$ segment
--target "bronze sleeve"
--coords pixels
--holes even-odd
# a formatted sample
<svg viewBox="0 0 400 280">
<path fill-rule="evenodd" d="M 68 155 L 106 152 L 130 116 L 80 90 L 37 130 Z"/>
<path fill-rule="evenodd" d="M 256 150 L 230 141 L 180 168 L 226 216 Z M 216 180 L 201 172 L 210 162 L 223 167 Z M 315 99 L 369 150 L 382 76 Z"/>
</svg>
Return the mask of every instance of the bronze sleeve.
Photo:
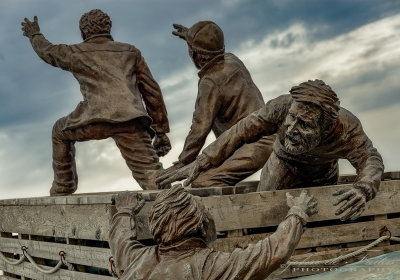
<svg viewBox="0 0 400 280">
<path fill-rule="evenodd" d="M 73 52 L 70 46 L 62 44 L 57 44 L 55 45 L 51 43 L 40 33 L 39 33 L 30 38 L 31 44 L 34 50 L 42 60 L 51 65 L 69 71 L 71 70 L 71 56 Z"/>
<path fill-rule="evenodd" d="M 150 126 L 158 133 L 169 133 L 169 124 L 166 107 L 163 98 L 161 90 L 158 84 L 154 79 L 146 63 L 139 50 L 137 50 L 137 80 L 138 86 L 145 104 L 147 112 L 153 120 L 153 124 Z"/>
</svg>

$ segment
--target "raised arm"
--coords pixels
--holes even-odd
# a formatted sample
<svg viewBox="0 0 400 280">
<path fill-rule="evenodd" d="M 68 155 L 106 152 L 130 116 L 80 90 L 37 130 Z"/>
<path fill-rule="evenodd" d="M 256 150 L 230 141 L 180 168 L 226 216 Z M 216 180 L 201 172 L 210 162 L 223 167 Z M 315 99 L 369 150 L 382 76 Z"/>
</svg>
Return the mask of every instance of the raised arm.
<svg viewBox="0 0 400 280">
<path fill-rule="evenodd" d="M 266 279 L 268 275 L 278 268 L 289 259 L 296 247 L 301 237 L 303 231 L 303 227 L 307 222 L 310 216 L 317 213 L 317 202 L 312 196 L 308 196 L 306 191 L 303 191 L 300 196 L 295 198 L 287 192 L 287 202 L 290 208 L 286 217 L 279 225 L 275 233 L 257 243 L 248 245 L 245 249 L 237 248 L 231 254 L 216 252 L 209 258 L 204 269 L 208 275 L 204 279 L 247 279 Z"/>
<path fill-rule="evenodd" d="M 38 55 L 42 59 L 47 63 L 53 66 L 61 68 L 65 70 L 69 71 L 71 67 L 71 59 L 72 51 L 70 46 L 62 44 L 55 45 L 49 42 L 40 31 L 37 17 L 35 16 L 33 22 L 29 21 L 26 17 L 22 23 L 22 27 L 23 35 L 29 38 L 32 46 L 34 50 Z"/>
<path fill-rule="evenodd" d="M 112 218 L 110 226 L 109 239 L 109 243 L 112 255 L 115 261 L 119 275 L 122 275 L 123 273 L 130 264 L 132 259 L 138 254 L 140 254 L 140 249 L 146 248 L 137 240 L 137 235 L 135 221 L 134 217 L 140 210 L 143 207 L 144 203 L 138 193 L 124 193 L 118 195 L 115 199 L 115 205 L 117 209 L 117 213 Z"/>
</svg>

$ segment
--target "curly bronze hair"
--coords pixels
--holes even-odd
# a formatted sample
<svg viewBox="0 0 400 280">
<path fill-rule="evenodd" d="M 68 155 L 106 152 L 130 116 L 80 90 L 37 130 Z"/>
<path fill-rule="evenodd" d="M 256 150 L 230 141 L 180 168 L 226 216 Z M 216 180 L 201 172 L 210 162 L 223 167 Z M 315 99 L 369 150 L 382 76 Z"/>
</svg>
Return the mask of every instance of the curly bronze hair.
<svg viewBox="0 0 400 280">
<path fill-rule="evenodd" d="M 104 34 L 110 34 L 112 25 L 112 21 L 108 15 L 99 9 L 94 9 L 84 14 L 83 14 L 79 22 L 79 27 L 81 31 L 82 37 L 84 40 L 89 38 L 95 35 Z"/>
<path fill-rule="evenodd" d="M 168 245 L 183 239 L 193 237 L 201 238 L 207 242 L 209 242 L 215 239 L 215 227 L 214 222 L 205 207 L 200 198 L 187 193 L 185 189 L 180 185 L 175 185 L 168 189 L 158 194 L 151 211 L 149 218 L 149 227 L 155 241 L 160 244 Z"/>
</svg>

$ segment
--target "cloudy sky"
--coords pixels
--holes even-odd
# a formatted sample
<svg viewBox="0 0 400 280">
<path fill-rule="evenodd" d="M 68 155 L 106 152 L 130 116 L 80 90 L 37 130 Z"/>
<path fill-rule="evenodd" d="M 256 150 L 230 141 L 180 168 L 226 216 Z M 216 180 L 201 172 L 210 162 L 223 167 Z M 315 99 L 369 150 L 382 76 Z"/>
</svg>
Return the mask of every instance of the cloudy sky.
<svg viewBox="0 0 400 280">
<path fill-rule="evenodd" d="M 166 167 L 177 159 L 190 126 L 197 90 L 197 72 L 188 57 L 186 43 L 171 34 L 173 22 L 189 26 L 200 20 L 214 20 L 225 32 L 226 50 L 239 56 L 248 68 L 266 101 L 285 93 L 293 86 L 309 79 L 322 79 L 336 91 L 343 106 L 353 112 L 362 122 L 365 130 L 383 156 L 387 171 L 400 170 L 400 13 L 400 1 L 373 0 L 332 1 L 310 0 L 281 0 L 261 1 L 217 0 L 203 1 L 173 0 L 113 0 L 58 1 L 52 0 L 0 0 L 0 199 L 18 197 L 47 196 L 52 181 L 50 129 L 56 120 L 72 111 L 82 98 L 76 81 L 71 74 L 47 65 L 37 57 L 26 38 L 22 36 L 20 22 L 26 17 L 38 16 L 41 30 L 51 42 L 71 44 L 81 42 L 78 21 L 83 13 L 98 7 L 108 13 L 113 21 L 112 33 L 115 40 L 133 44 L 141 50 L 154 76 L 162 88 L 169 115 L 173 149 L 162 161 Z M 113 141 L 103 140 L 77 143 L 77 164 L 79 176 L 78 193 L 122 190 L 138 188 Z M 341 173 L 351 173 L 355 171 L 343 161 Z"/>
</svg>

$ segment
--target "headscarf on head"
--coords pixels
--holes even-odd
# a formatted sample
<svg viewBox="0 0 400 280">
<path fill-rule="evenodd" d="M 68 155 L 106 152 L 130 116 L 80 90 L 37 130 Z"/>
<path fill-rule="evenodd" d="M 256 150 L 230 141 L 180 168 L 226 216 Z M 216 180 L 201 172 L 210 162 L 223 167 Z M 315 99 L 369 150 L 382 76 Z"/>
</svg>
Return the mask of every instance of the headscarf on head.
<svg viewBox="0 0 400 280">
<path fill-rule="evenodd" d="M 340 108 L 340 102 L 335 92 L 327 85 L 321 80 L 316 79 L 315 81 L 309 80 L 308 82 L 304 82 L 297 86 L 292 87 L 290 91 L 293 99 L 299 102 L 303 102 L 310 103 L 314 104 L 321 108 L 324 113 L 334 120 L 337 119 Z"/>
<path fill-rule="evenodd" d="M 168 244 L 200 233 L 201 236 L 196 236 L 206 239 L 208 227 L 211 221 L 205 208 L 201 201 L 197 199 L 192 195 L 186 192 L 182 185 L 175 185 L 168 189 L 158 194 L 151 211 L 149 218 L 149 227 L 155 241 L 160 244 Z"/>
</svg>

